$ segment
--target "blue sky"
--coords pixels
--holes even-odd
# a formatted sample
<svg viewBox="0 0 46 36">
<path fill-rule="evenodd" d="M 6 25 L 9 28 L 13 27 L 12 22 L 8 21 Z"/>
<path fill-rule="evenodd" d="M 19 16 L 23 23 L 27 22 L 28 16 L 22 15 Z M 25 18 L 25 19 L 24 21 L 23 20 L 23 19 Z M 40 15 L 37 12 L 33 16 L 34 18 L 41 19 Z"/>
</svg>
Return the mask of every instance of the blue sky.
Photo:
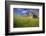
<svg viewBox="0 0 46 36">
<path fill-rule="evenodd" d="M 34 14 L 32 15 L 37 15 L 38 17 L 39 13 L 39 9 L 35 9 L 27 8 L 13 8 L 13 12 L 15 16 L 26 16 L 26 13 L 31 12 Z"/>
</svg>

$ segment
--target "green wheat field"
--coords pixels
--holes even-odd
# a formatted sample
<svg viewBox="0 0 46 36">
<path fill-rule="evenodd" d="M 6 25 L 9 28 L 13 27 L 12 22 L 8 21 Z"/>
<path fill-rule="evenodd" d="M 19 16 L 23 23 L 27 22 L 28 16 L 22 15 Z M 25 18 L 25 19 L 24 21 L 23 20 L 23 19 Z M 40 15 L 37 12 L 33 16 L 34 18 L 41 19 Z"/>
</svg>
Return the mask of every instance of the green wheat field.
<svg viewBox="0 0 46 36">
<path fill-rule="evenodd" d="M 39 19 L 37 18 L 30 18 L 30 16 L 13 16 L 14 18 L 14 22 L 13 20 L 14 24 L 14 27 L 38 27 L 39 25 Z"/>
</svg>

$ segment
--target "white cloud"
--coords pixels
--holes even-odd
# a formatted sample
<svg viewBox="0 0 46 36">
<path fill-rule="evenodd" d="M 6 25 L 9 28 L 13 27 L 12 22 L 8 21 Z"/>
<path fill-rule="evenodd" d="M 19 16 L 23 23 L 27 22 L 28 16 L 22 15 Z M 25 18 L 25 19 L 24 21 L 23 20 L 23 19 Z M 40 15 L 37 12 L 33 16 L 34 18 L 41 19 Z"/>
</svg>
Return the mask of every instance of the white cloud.
<svg viewBox="0 0 46 36">
<path fill-rule="evenodd" d="M 26 13 L 28 11 L 22 11 L 22 13 Z"/>
<path fill-rule="evenodd" d="M 17 9 L 20 11 L 23 9 L 19 8 Z"/>
</svg>

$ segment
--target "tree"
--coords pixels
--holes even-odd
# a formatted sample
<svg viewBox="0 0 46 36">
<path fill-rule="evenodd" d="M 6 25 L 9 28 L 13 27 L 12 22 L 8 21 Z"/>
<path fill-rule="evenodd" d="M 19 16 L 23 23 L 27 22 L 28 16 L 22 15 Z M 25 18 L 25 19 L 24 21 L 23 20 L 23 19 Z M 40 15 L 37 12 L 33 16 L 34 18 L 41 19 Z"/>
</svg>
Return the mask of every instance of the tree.
<svg viewBox="0 0 46 36">
<path fill-rule="evenodd" d="M 34 18 L 38 18 L 38 16 L 37 15 L 33 15 Z"/>
</svg>

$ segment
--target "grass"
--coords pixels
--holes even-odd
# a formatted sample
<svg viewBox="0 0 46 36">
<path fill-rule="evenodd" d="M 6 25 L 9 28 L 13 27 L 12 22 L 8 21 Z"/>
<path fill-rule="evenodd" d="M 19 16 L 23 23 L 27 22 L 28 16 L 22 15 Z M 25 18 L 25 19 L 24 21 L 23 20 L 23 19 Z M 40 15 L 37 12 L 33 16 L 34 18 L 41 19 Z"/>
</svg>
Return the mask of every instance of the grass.
<svg viewBox="0 0 46 36">
<path fill-rule="evenodd" d="M 31 16 L 14 16 L 14 27 L 38 27 L 39 25 L 39 19 L 37 18 L 28 18 Z"/>
</svg>

